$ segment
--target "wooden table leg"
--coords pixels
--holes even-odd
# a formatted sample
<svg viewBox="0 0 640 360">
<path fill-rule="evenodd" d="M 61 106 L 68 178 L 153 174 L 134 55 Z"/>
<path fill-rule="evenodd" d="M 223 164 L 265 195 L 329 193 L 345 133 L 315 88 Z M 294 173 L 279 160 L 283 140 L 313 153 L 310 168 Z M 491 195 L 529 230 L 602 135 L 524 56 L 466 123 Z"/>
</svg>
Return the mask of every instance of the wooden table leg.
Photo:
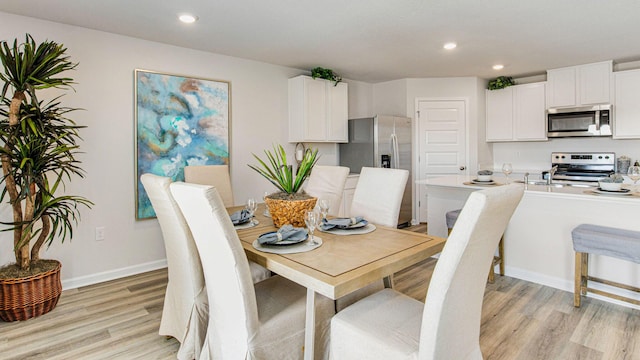
<svg viewBox="0 0 640 360">
<path fill-rule="evenodd" d="M 393 279 L 391 274 L 390 276 L 383 277 L 383 282 L 384 288 L 387 288 L 392 289 L 393 287 Z"/>
</svg>

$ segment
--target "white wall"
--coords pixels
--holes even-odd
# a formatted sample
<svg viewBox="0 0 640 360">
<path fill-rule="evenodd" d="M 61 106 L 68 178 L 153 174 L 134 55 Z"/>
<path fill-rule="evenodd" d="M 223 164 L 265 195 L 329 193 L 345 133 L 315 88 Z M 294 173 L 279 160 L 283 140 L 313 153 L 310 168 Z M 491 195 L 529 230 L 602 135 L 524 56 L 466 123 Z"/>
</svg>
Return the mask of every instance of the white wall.
<svg viewBox="0 0 640 360">
<path fill-rule="evenodd" d="M 95 203 L 93 210 L 81 210 L 81 222 L 74 232 L 74 239 L 63 244 L 58 241 L 42 254 L 42 258 L 53 258 L 62 261 L 63 286 L 67 288 L 165 266 L 164 248 L 157 220 L 135 221 L 134 138 L 134 68 L 212 79 L 231 81 L 231 172 L 236 202 L 241 204 L 248 197 L 261 197 L 265 190 L 274 190 L 273 186 L 246 165 L 255 161 L 250 153 L 262 154 L 263 149 L 271 147 L 272 143 L 281 143 L 292 151 L 293 144 L 287 144 L 288 114 L 288 79 L 306 71 L 166 45 L 123 36 L 8 14 L 0 13 L 0 39 L 24 39 L 25 33 L 30 33 L 38 42 L 47 39 L 62 43 L 68 48 L 72 61 L 80 63 L 77 70 L 67 75 L 76 79 L 75 92 L 70 92 L 63 100 L 64 105 L 86 109 L 75 114 L 73 119 L 88 127 L 80 132 L 85 141 L 81 144 L 83 167 L 87 173 L 86 179 L 75 179 L 68 187 L 68 193 L 86 196 Z M 348 94 L 358 99 L 354 114 L 367 113 L 372 90 L 363 83 L 356 83 Z M 0 233 L 0 265 L 12 262 L 12 233 Z M 335 145 L 328 144 L 320 146 L 324 161 L 336 163 Z M 94 231 L 97 226 L 106 227 L 106 240 L 99 242 L 94 241 Z M 11 221 L 11 210 L 4 203 L 0 208 L 0 218 Z M 360 96 L 357 89 L 363 89 L 364 95 Z"/>
<path fill-rule="evenodd" d="M 392 81 L 374 84 L 373 89 L 373 115 L 378 114 L 386 115 L 407 116 L 414 118 L 413 114 L 408 114 L 406 108 L 407 100 L 407 79 L 401 79 Z"/>
</svg>

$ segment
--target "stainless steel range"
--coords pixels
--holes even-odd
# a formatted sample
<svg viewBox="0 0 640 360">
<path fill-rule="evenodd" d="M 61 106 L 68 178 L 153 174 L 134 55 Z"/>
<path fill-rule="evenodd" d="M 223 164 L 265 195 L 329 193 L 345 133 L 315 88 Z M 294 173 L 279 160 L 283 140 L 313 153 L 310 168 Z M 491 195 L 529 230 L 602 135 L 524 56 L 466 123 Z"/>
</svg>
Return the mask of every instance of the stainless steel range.
<svg viewBox="0 0 640 360">
<path fill-rule="evenodd" d="M 615 153 L 609 152 L 590 153 L 586 152 L 566 153 L 554 152 L 551 155 L 552 168 L 555 168 L 555 172 L 552 177 L 553 180 L 582 181 L 590 181 L 595 182 L 600 178 L 609 176 L 615 172 Z"/>
</svg>

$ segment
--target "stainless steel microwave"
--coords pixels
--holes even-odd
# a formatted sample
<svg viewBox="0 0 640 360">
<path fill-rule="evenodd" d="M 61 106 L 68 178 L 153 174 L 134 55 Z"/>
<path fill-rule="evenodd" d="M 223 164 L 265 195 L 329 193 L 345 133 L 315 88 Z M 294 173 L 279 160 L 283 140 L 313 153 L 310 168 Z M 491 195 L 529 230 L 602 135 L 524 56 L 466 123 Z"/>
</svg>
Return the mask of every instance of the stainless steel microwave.
<svg viewBox="0 0 640 360">
<path fill-rule="evenodd" d="M 556 137 L 572 137 L 595 136 L 611 136 L 612 114 L 612 105 L 597 105 L 595 106 L 574 108 L 552 109 L 547 110 L 547 136 L 551 138 Z"/>
</svg>

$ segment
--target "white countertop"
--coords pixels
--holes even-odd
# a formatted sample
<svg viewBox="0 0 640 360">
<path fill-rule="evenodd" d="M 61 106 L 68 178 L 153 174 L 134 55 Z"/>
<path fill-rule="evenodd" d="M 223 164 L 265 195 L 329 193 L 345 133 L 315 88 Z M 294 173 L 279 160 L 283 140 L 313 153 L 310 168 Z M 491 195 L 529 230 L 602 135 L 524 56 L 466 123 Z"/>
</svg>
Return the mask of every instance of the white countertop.
<svg viewBox="0 0 640 360">
<path fill-rule="evenodd" d="M 640 200 L 640 193 L 637 192 L 640 187 L 635 187 L 630 184 L 624 184 L 622 188 L 628 188 L 632 190 L 632 195 L 618 195 L 620 194 L 605 195 L 591 192 L 598 187 L 569 186 L 558 187 L 545 185 L 538 185 L 526 184 L 525 193 L 536 195 L 545 195 L 575 197 L 600 199 L 620 201 L 636 201 Z M 495 185 L 484 185 L 468 184 L 476 177 L 465 175 L 450 175 L 446 176 L 438 177 L 427 179 L 417 180 L 415 184 L 422 185 L 427 185 L 427 190 L 430 187 L 443 187 L 476 190 L 488 188 L 488 187 L 501 185 L 506 183 L 504 176 L 494 176 Z M 511 178 L 510 181 L 519 180 Z M 569 182 L 569 184 L 577 184 L 574 182 Z M 525 186 L 521 181 L 521 186 Z M 561 184 L 563 182 L 556 182 Z"/>
</svg>

